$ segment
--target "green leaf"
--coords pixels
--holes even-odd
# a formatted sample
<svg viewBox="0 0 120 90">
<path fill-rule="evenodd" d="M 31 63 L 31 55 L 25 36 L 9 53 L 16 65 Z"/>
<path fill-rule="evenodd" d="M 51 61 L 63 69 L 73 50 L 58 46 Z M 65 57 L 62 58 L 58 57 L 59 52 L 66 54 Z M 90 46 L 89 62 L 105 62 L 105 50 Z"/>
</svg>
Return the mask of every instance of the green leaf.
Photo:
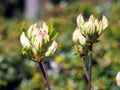
<svg viewBox="0 0 120 90">
<path fill-rule="evenodd" d="M 51 38 L 52 42 L 58 35 L 58 33 L 57 33 Z"/>
</svg>

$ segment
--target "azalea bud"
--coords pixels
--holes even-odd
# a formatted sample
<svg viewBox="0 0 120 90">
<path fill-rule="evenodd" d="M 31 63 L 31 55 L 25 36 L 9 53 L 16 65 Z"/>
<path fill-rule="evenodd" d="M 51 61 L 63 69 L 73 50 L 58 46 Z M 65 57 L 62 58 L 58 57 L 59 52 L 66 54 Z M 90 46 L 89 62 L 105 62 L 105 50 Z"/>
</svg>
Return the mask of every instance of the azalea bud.
<svg viewBox="0 0 120 90">
<path fill-rule="evenodd" d="M 43 28 L 39 26 L 36 24 L 33 25 L 33 30 L 31 30 L 29 29 L 30 32 L 27 34 L 31 33 L 31 37 L 32 35 L 31 40 L 36 49 L 37 50 L 39 50 L 41 47 L 43 43 L 44 40 L 45 43 L 49 42 L 48 28 L 46 24 L 44 22 L 43 27 Z"/>
<path fill-rule="evenodd" d="M 84 22 L 83 16 L 81 15 L 80 14 L 77 18 L 77 25 L 80 29 L 80 30 L 85 37 L 86 37 L 87 41 L 90 41 L 87 43 L 96 43 L 94 42 L 99 41 L 97 40 L 104 30 L 108 25 L 108 21 L 106 17 L 104 15 L 102 19 L 103 20 L 97 21 L 99 20 L 93 17 L 95 16 L 91 15 L 88 21 Z M 73 37 L 73 41 L 77 41 L 79 39 L 77 37 L 79 36 L 75 37 L 75 36 L 73 33 L 74 39 Z M 80 34 L 75 34 L 78 35 Z"/>
<path fill-rule="evenodd" d="M 85 31 L 87 35 L 93 35 L 95 32 L 95 22 L 91 19 L 85 23 Z"/>
<path fill-rule="evenodd" d="M 116 80 L 118 87 L 120 87 L 120 71 L 117 73 Z"/>
<path fill-rule="evenodd" d="M 48 33 L 48 27 L 44 21 L 43 25 L 43 29 Z"/>
<path fill-rule="evenodd" d="M 80 45 L 85 46 L 86 44 L 86 38 L 81 34 L 83 33 L 80 33 L 79 38 Z"/>
<path fill-rule="evenodd" d="M 20 42 L 23 48 L 29 48 L 30 47 L 30 43 L 28 39 L 25 34 L 25 32 L 23 32 L 20 37 Z"/>
<path fill-rule="evenodd" d="M 29 27 L 27 35 L 29 39 L 32 35 L 32 33 L 34 26 L 37 24 L 34 24 Z"/>
<path fill-rule="evenodd" d="M 77 19 L 77 23 L 78 29 L 79 27 L 82 31 L 84 28 L 84 19 L 82 15 L 80 15 L 82 14 L 78 15 Z"/>
<path fill-rule="evenodd" d="M 102 19 L 103 27 L 103 31 L 108 25 L 108 21 L 106 17 L 104 15 Z"/>
<path fill-rule="evenodd" d="M 46 23 L 43 23 L 42 27 L 37 24 L 34 24 L 30 26 L 28 30 L 27 35 L 25 35 L 25 32 L 22 33 L 20 39 L 20 41 L 23 47 L 22 52 L 23 52 L 27 55 L 28 55 L 34 59 L 34 61 L 39 62 L 44 59 L 42 58 L 45 56 L 53 55 L 57 48 L 57 44 L 56 41 L 53 41 L 53 37 L 55 40 L 57 33 L 56 35 L 56 31 L 55 33 L 52 27 L 51 27 L 49 31 L 48 29 L 48 25 L 47 27 Z M 51 46 L 49 47 L 50 42 L 52 42 Z M 48 35 L 50 34 L 51 36 Z"/>
<path fill-rule="evenodd" d="M 45 56 L 48 56 L 53 55 L 57 48 L 57 42 L 55 41 L 53 41 L 51 46 L 49 47 L 47 53 L 46 51 Z"/>
<path fill-rule="evenodd" d="M 75 43 L 79 40 L 80 32 L 81 32 L 80 29 L 76 28 L 76 29 L 73 33 L 73 37 L 72 38 Z"/>
<path fill-rule="evenodd" d="M 92 14 L 89 18 L 89 21 L 92 21 L 90 20 L 95 21 L 95 19 L 93 15 Z"/>
<path fill-rule="evenodd" d="M 96 28 L 98 35 L 100 35 L 102 33 L 103 29 L 103 24 L 101 20 L 97 25 Z"/>
</svg>

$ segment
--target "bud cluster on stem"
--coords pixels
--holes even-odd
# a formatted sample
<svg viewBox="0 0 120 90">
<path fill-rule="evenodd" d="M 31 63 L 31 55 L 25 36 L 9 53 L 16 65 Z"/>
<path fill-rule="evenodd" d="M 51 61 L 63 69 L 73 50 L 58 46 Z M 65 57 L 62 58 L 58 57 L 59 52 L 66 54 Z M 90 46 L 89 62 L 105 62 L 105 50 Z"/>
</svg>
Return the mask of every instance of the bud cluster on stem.
<svg viewBox="0 0 120 90">
<path fill-rule="evenodd" d="M 42 62 L 45 57 L 49 56 L 54 54 L 57 48 L 57 41 L 56 43 L 55 39 L 58 34 L 58 33 L 55 32 L 53 28 L 53 26 L 50 27 L 50 28 L 46 25 L 45 21 L 42 26 L 42 27 L 40 26 L 36 23 L 30 26 L 28 30 L 29 31 L 23 31 L 20 37 L 20 42 L 22 46 L 22 53 L 27 55 L 33 59 L 34 61 L 38 62 L 39 65 L 43 74 L 44 78 L 45 78 L 48 90 L 51 90 L 47 74 L 45 67 L 44 68 L 44 63 Z"/>
<path fill-rule="evenodd" d="M 52 55 L 53 55 L 57 48 L 57 42 L 52 38 L 55 38 L 57 36 L 57 32 L 56 34 L 53 30 L 49 30 L 49 29 L 45 22 L 44 22 L 42 27 L 40 26 L 36 23 L 30 26 L 27 32 L 25 31 L 23 31 L 20 37 L 20 41 L 23 48 L 22 49 L 22 53 L 25 54 L 26 54 L 33 58 L 33 60 L 35 60 L 37 62 L 42 61 L 40 60 L 44 60 L 40 57 L 46 57 Z"/>
<path fill-rule="evenodd" d="M 92 80 L 91 78 L 92 74 L 92 57 L 93 59 L 92 54 L 92 48 L 94 43 L 98 42 L 98 39 L 102 33 L 107 27 L 108 25 L 108 21 L 106 17 L 104 15 L 100 21 L 92 15 L 89 17 L 88 21 L 86 21 L 85 23 L 84 18 L 81 13 L 80 16 L 79 14 L 76 21 L 77 23 L 77 27 L 73 33 L 73 37 L 72 38 L 75 43 L 74 49 L 77 51 L 77 55 L 81 56 L 82 61 L 83 65 L 83 68 L 85 72 L 87 80 L 88 80 L 88 90 L 91 90 L 92 86 L 92 82 L 91 84 Z M 87 70 L 86 64 L 84 58 L 86 56 L 89 55 L 89 65 Z"/>
</svg>

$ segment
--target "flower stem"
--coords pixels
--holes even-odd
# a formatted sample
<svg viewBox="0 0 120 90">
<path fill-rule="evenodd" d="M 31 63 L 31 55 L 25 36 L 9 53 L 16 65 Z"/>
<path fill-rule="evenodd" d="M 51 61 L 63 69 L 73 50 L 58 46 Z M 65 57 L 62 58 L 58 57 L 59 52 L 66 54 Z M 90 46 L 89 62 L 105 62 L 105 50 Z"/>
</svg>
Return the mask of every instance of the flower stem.
<svg viewBox="0 0 120 90">
<path fill-rule="evenodd" d="M 89 90 L 91 90 L 92 86 L 92 49 L 93 45 L 92 42 L 89 46 L 89 78 L 90 80 L 88 84 L 89 88 Z"/>
<path fill-rule="evenodd" d="M 86 77 L 88 81 L 88 84 L 90 80 L 89 79 L 89 74 L 85 63 L 84 56 L 81 56 L 83 67 Z"/>
<path fill-rule="evenodd" d="M 49 82 L 48 77 L 46 70 L 44 66 L 44 63 L 43 62 L 39 62 L 39 67 L 40 65 L 41 70 L 46 81 L 48 90 L 51 90 Z"/>
</svg>

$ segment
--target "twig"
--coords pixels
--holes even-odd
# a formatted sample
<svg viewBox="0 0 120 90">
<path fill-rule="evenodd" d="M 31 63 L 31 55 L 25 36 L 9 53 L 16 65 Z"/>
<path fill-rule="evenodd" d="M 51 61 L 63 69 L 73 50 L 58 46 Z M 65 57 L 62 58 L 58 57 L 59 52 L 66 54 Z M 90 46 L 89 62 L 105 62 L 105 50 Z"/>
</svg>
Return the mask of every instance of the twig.
<svg viewBox="0 0 120 90">
<path fill-rule="evenodd" d="M 89 90 L 91 90 L 92 86 L 92 78 L 91 80 L 92 72 L 92 49 L 93 45 L 92 42 L 89 46 L 89 78 L 90 80 L 88 86 L 89 86 Z"/>
<path fill-rule="evenodd" d="M 89 84 L 89 74 L 85 63 L 84 56 L 81 56 L 83 67 L 83 68 L 85 72 L 86 77 L 88 81 Z"/>
<path fill-rule="evenodd" d="M 49 82 L 48 77 L 46 70 L 44 66 L 44 63 L 43 62 L 39 62 L 39 67 L 40 65 L 41 70 L 46 81 L 48 90 L 51 90 Z"/>
</svg>

